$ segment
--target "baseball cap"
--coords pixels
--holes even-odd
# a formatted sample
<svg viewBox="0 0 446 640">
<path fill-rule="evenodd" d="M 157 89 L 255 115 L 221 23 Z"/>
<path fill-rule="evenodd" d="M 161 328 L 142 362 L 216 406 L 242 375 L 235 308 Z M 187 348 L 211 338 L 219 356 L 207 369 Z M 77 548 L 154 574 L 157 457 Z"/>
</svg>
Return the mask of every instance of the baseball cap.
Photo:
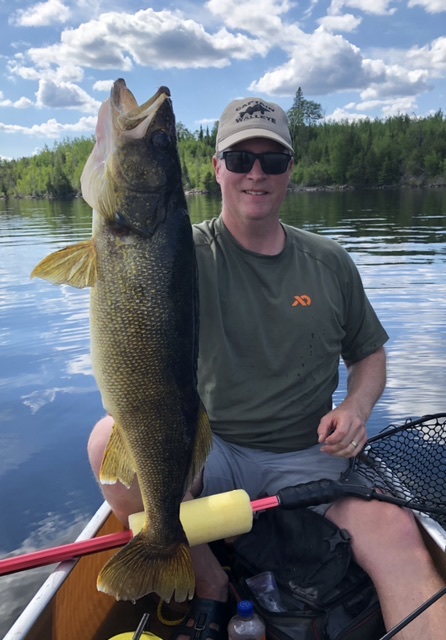
<svg viewBox="0 0 446 640">
<path fill-rule="evenodd" d="M 279 105 L 259 98 L 252 97 L 244 99 L 235 100 L 230 103 L 222 113 L 218 128 L 216 148 L 218 153 L 238 143 L 248 139 L 259 137 L 275 140 L 293 153 L 293 150 L 287 115 Z"/>
</svg>

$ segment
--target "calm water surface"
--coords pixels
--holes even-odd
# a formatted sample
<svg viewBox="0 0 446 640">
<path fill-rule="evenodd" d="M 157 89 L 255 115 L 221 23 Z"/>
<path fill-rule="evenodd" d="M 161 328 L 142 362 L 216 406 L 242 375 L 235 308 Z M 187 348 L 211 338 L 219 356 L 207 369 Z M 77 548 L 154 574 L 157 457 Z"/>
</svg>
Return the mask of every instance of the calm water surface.
<svg viewBox="0 0 446 640">
<path fill-rule="evenodd" d="M 67 286 L 55 287 L 41 280 L 31 281 L 29 275 L 36 263 L 51 252 L 90 236 L 91 212 L 84 203 L 13 202 L 0 202 L 0 511 L 3 520 L 0 529 L 0 556 L 22 553 L 72 541 L 103 500 L 90 472 L 85 447 L 92 425 L 104 412 L 91 370 L 88 325 L 88 291 L 78 291 Z M 428 413 L 446 411 L 446 191 L 392 191 L 353 193 L 290 193 L 283 207 L 283 221 L 337 239 L 352 255 L 359 268 L 369 297 L 388 332 L 389 379 L 387 388 L 369 423 L 371 433 L 390 424 Z M 50 570 L 46 568 L 0 578 L 0 635 L 5 633 Z M 189 197 L 191 218 L 194 222 L 219 214 L 219 200 L 201 196 Z M 337 400 L 343 395 L 345 378 L 342 374 Z"/>
</svg>

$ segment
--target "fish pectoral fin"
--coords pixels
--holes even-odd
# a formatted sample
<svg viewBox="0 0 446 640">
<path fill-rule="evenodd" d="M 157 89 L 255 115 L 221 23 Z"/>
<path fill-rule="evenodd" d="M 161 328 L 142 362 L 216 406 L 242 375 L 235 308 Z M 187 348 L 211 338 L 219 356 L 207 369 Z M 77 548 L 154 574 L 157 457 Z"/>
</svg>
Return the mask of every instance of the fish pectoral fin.
<svg viewBox="0 0 446 640">
<path fill-rule="evenodd" d="M 199 410 L 196 436 L 192 462 L 187 481 L 187 485 L 189 488 L 197 475 L 202 469 L 210 452 L 212 445 L 212 434 L 209 419 L 205 407 L 201 401 Z"/>
<path fill-rule="evenodd" d="M 129 489 L 135 477 L 135 470 L 129 458 L 126 447 L 120 433 L 118 428 L 115 423 L 105 451 L 100 471 L 99 479 L 102 484 L 115 484 L 118 480 Z"/>
<path fill-rule="evenodd" d="M 96 248 L 93 239 L 91 239 L 60 250 L 51 254 L 42 260 L 34 269 L 31 274 L 31 277 L 38 277 L 48 281 L 54 285 L 67 284 L 77 288 L 93 287 L 97 278 L 97 261 Z"/>
<path fill-rule="evenodd" d="M 163 547 L 159 544 L 153 544 L 143 531 L 134 537 L 127 545 L 116 553 L 105 565 L 98 576 L 97 585 L 98 590 L 123 600 L 136 600 L 151 592 L 157 593 L 164 601 L 169 602 L 174 595 L 177 602 L 192 599 L 195 587 L 195 577 L 190 554 L 189 547 L 186 542 L 180 542 Z"/>
</svg>

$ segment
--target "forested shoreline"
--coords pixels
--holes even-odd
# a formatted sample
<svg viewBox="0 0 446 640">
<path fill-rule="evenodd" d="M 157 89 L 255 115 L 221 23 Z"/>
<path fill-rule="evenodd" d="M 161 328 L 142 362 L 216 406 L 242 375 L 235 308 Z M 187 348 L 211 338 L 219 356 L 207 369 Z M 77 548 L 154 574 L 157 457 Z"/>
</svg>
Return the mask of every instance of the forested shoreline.
<svg viewBox="0 0 446 640">
<path fill-rule="evenodd" d="M 428 117 L 420 118 L 403 115 L 393 116 L 383 120 L 363 120 L 355 122 L 336 122 L 324 121 L 319 103 L 306 100 L 299 87 L 292 108 L 288 111 L 293 143 L 295 164 L 292 177 L 292 188 L 348 188 L 425 187 L 446 186 L 446 118 L 441 110 Z M 86 161 L 94 145 L 94 137 L 63 140 L 33 156 L 10 160 L 0 160 L 0 198 L 43 198 L 68 199 L 80 196 L 80 177 Z M 183 175 L 183 185 L 186 192 L 217 193 L 219 188 L 215 181 L 212 165 L 218 123 L 212 127 L 191 132 L 179 122 L 177 126 L 179 152 Z"/>
</svg>

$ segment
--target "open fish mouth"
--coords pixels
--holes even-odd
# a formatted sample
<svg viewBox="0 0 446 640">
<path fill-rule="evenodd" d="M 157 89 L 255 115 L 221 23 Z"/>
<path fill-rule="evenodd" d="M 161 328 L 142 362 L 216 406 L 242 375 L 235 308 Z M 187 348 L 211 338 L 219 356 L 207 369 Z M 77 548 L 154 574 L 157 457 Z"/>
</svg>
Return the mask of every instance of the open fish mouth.
<svg viewBox="0 0 446 640">
<path fill-rule="evenodd" d="M 110 100 L 115 111 L 116 115 L 117 124 L 122 131 L 129 131 L 135 129 L 144 121 L 148 119 L 148 124 L 150 123 L 151 115 L 156 113 L 160 105 L 166 98 L 170 99 L 171 93 L 169 89 L 165 86 L 160 87 L 154 96 L 141 105 L 138 104 L 132 92 L 128 89 L 124 80 L 121 78 L 114 82 L 111 92 Z"/>
</svg>

